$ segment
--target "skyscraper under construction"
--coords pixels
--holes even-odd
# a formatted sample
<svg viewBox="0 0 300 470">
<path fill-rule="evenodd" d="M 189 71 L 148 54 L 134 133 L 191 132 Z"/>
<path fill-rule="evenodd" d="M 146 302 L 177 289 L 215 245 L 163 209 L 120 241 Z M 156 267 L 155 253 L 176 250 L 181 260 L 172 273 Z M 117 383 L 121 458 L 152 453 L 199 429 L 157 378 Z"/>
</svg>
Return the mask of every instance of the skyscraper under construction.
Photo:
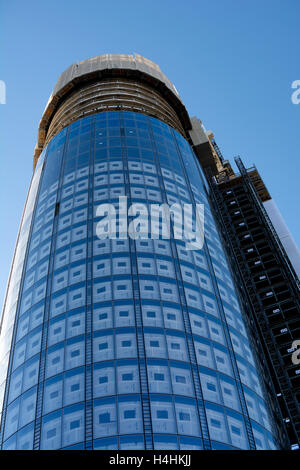
<svg viewBox="0 0 300 470">
<path fill-rule="evenodd" d="M 1 322 L 0 347 L 0 402 L 1 414 L 0 444 L 3 449 L 280 449 L 297 444 L 299 437 L 299 377 L 287 351 L 297 334 L 297 309 L 299 305 L 299 288 L 294 268 L 259 200 L 267 192 L 256 170 L 246 171 L 239 160 L 240 176 L 234 174 L 229 163 L 224 161 L 216 144 L 196 118 L 191 119 L 174 86 L 154 63 L 137 55 L 102 55 L 72 65 L 60 76 L 41 119 L 34 157 L 34 171 L 19 231 Z M 117 211 L 124 196 L 131 206 L 147 208 L 153 205 L 204 206 L 204 242 L 201 249 L 189 249 L 185 240 L 176 238 L 171 227 L 171 237 L 152 237 L 150 231 L 136 236 L 98 237 L 99 205 L 112 205 Z M 256 234 L 244 205 L 243 190 L 263 231 Z M 231 199 L 226 200 L 228 191 L 234 192 L 239 219 L 231 219 Z M 259 250 L 267 244 L 269 259 Z M 252 268 L 250 256 L 260 269 Z M 238 227 L 249 237 L 242 239 Z M 117 219 L 118 227 L 125 222 Z"/>
</svg>

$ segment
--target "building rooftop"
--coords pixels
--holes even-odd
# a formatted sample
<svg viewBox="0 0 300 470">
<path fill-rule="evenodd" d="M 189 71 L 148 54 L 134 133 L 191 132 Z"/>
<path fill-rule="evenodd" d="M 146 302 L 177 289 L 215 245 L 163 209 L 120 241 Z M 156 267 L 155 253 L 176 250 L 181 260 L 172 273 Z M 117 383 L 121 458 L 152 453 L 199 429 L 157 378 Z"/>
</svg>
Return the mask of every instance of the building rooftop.
<svg viewBox="0 0 300 470">
<path fill-rule="evenodd" d="M 45 145 L 46 141 L 47 132 L 52 119 L 55 113 L 61 104 L 71 92 L 85 84 L 94 80 L 112 78 L 126 78 L 140 81 L 146 83 L 155 89 L 166 99 L 176 112 L 181 122 L 183 128 L 186 132 L 191 129 L 191 124 L 189 116 L 185 107 L 181 100 L 176 88 L 161 70 L 159 66 L 150 60 L 138 54 L 131 55 L 123 54 L 105 54 L 84 60 L 78 63 L 75 62 L 60 75 L 46 106 L 39 125 L 38 134 L 38 138 L 34 154 L 34 166 Z"/>
</svg>

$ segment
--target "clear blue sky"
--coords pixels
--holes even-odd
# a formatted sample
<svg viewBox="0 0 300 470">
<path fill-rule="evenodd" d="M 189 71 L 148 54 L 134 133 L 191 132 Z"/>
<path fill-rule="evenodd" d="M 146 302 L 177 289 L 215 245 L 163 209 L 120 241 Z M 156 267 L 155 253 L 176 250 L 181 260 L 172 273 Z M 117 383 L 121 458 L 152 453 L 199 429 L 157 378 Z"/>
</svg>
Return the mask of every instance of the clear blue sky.
<svg viewBox="0 0 300 470">
<path fill-rule="evenodd" d="M 0 4 L 0 79 L 7 83 L 7 105 L 0 105 L 0 166 L 1 178 L 0 193 L 1 215 L 0 248 L 1 252 L 0 275 L 0 310 L 2 304 L 19 224 L 32 172 L 33 151 L 36 141 L 38 124 L 46 103 L 59 74 L 73 62 L 105 53 L 139 53 L 159 64 L 162 70 L 176 86 L 190 114 L 198 116 L 208 129 L 212 129 L 225 158 L 233 159 L 237 154 L 241 155 L 246 165 L 256 164 L 299 246 L 300 242 L 299 197 L 300 154 L 300 106 L 291 103 L 291 83 L 300 78 L 299 48 L 300 40 L 300 0 L 294 0 L 84 0 L 2 0 Z"/>
</svg>

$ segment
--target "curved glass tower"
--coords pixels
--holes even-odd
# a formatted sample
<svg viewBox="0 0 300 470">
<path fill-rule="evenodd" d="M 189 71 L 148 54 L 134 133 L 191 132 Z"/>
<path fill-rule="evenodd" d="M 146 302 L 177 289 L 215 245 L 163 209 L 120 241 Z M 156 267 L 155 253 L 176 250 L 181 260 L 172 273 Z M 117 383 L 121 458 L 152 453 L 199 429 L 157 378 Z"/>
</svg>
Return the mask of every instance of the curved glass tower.
<svg viewBox="0 0 300 470">
<path fill-rule="evenodd" d="M 260 373 L 236 294 L 229 268 L 210 208 L 199 163 L 188 141 L 189 117 L 174 87 L 155 64 L 139 56 L 110 56 L 106 55 L 72 65 L 60 78 L 51 96 L 40 124 L 38 143 L 35 154 L 35 169 L 20 229 L 2 317 L 0 342 L 1 442 L 2 449 L 273 449 L 281 446 Z M 204 243 L 202 249 L 188 249 L 185 241 L 175 238 L 171 228 L 171 237 L 151 238 L 150 232 L 127 237 L 122 231 L 116 237 L 100 238 L 97 228 L 105 213 L 99 214 L 99 206 L 110 203 L 118 211 L 125 195 L 128 207 L 135 203 L 136 214 L 141 208 L 164 204 L 191 205 L 204 204 Z M 117 217 L 117 227 L 124 226 L 124 219 Z"/>
</svg>

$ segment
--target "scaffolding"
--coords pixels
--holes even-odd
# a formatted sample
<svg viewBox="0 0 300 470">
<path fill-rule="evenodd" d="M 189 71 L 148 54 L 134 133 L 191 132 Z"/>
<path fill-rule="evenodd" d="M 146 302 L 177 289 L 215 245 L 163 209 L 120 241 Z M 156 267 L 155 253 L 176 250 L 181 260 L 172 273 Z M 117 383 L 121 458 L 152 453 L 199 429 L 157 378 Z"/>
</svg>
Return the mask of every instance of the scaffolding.
<svg viewBox="0 0 300 470">
<path fill-rule="evenodd" d="M 234 269 L 237 273 L 250 308 L 250 321 L 254 323 L 266 358 L 267 364 L 289 438 L 291 448 L 299 448 L 300 442 L 300 365 L 293 364 L 291 357 L 293 351 L 292 342 L 300 338 L 300 294 L 299 281 L 262 202 L 270 197 L 255 167 L 247 170 L 238 156 L 235 160 L 240 173 L 230 178 L 208 176 L 212 201 L 219 220 L 224 238 Z"/>
</svg>

